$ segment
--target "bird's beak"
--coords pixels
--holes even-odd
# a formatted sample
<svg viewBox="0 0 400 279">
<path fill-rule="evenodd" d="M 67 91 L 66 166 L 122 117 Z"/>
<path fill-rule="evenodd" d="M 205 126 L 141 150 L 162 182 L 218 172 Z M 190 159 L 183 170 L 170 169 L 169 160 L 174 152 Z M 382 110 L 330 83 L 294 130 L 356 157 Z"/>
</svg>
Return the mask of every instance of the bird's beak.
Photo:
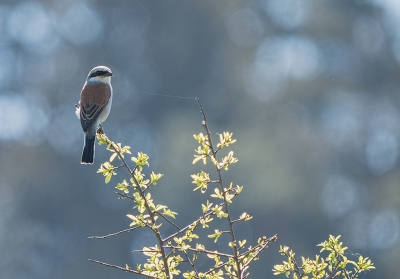
<svg viewBox="0 0 400 279">
<path fill-rule="evenodd" d="M 113 76 L 113 73 L 109 72 L 109 73 L 104 74 L 104 76 Z"/>
</svg>

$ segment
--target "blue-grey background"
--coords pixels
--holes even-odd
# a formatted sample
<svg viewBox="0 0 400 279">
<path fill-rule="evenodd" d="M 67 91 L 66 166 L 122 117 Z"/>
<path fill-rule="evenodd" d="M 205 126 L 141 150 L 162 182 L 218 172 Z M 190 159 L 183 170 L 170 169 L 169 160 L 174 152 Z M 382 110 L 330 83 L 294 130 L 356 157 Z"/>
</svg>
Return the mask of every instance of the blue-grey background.
<svg viewBox="0 0 400 279">
<path fill-rule="evenodd" d="M 131 203 L 117 199 L 113 192 L 115 184 L 127 176 L 120 172 L 108 186 L 96 169 L 110 156 L 103 146 L 98 146 L 94 166 L 84 166 L 79 163 L 83 139 L 80 124 L 74 113 L 74 104 L 78 102 L 80 91 L 90 69 L 98 65 L 108 65 L 113 71 L 114 100 L 111 113 L 103 127 L 110 138 L 131 146 L 134 154 L 142 150 L 150 155 L 151 169 L 166 174 L 153 191 L 156 202 L 166 204 L 179 213 L 179 224 L 183 225 L 197 217 L 206 196 L 194 191 L 189 175 L 209 166 L 191 164 L 196 143 L 191 135 L 202 131 L 201 116 L 195 101 L 154 95 L 159 94 L 200 98 L 207 114 L 212 134 L 229 130 L 239 142 L 232 147 L 240 161 L 224 175 L 225 181 L 245 186 L 244 193 L 235 201 L 233 213 L 249 212 L 254 220 L 238 228 L 238 235 L 254 244 L 258 236 L 278 234 L 278 242 L 271 245 L 250 268 L 251 278 L 273 278 L 271 267 L 283 259 L 278 254 L 279 245 L 289 245 L 300 255 L 313 257 L 319 250 L 315 245 L 328 238 L 328 234 L 339 235 L 349 248 L 349 259 L 355 252 L 371 257 L 377 268 L 362 278 L 397 278 L 400 259 L 399 235 L 400 231 L 400 2 L 394 0 L 336 1 L 290 0 L 252 0 L 74 1 L 33 1 L 1 0 L 0 8 L 0 278 L 131 278 L 135 275 L 87 262 L 90 257 L 114 264 L 135 266 L 142 258 L 131 251 L 154 242 L 143 230 L 104 240 L 88 240 L 87 236 L 108 234 L 128 227 L 129 219 L 124 215 L 133 212 Z M 165 235 L 173 231 L 166 227 Z"/>
</svg>

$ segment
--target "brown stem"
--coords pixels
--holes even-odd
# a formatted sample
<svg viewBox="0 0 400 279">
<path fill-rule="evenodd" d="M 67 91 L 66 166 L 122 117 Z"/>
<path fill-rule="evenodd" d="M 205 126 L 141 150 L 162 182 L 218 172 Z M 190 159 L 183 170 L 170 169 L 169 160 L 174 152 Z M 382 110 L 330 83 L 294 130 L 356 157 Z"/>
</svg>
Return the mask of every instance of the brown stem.
<svg viewBox="0 0 400 279">
<path fill-rule="evenodd" d="M 253 260 L 253 259 L 257 257 L 259 253 L 267 247 L 270 242 L 273 242 L 277 240 L 277 235 L 275 235 L 269 238 L 264 240 L 265 242 L 264 244 L 260 246 L 260 247 L 257 251 L 251 258 L 251 259 L 247 261 L 247 263 L 243 265 L 243 269 L 241 275 L 242 278 L 244 278 L 244 273 L 246 269 L 246 267 L 248 267 Z M 245 253 L 246 255 L 249 253 Z"/>
<path fill-rule="evenodd" d="M 115 144 L 108 139 L 104 133 L 107 142 L 118 155 L 119 159 L 122 161 L 124 166 L 128 171 L 137 187 L 137 189 L 141 197 L 145 202 L 146 211 L 147 211 L 150 217 L 152 224 L 157 224 L 155 218 L 155 212 L 152 211 L 145 197 L 144 193 L 139 184 L 134 174 L 134 170 L 131 170 L 124 158 L 115 145 Z M 160 245 L 160 250 L 164 264 L 165 271 L 168 278 L 172 279 L 172 275 L 170 273 L 167 259 L 166 255 L 165 250 L 163 247 L 164 243 L 163 239 L 162 239 L 160 231 L 156 228 L 151 228 L 151 229 L 156 237 L 159 245 Z"/>
<path fill-rule="evenodd" d="M 158 212 L 154 212 L 161 217 L 177 229 L 180 230 L 179 226 L 178 226 L 163 214 Z"/>
<path fill-rule="evenodd" d="M 223 253 L 222 253 L 215 251 L 203 250 L 199 250 L 191 247 L 184 249 L 186 250 L 194 252 L 209 254 L 223 257 L 232 258 L 233 256 L 234 255 Z M 163 247 L 166 248 L 170 248 L 178 250 L 181 249 L 180 247 L 172 245 L 167 245 Z"/>
<path fill-rule="evenodd" d="M 190 224 L 180 230 L 165 238 L 164 241 L 165 242 L 182 233 L 183 233 L 190 228 L 194 223 L 194 226 L 197 226 L 200 222 L 201 219 L 210 215 L 212 215 L 215 213 L 212 211 L 210 211 L 208 212 L 197 219 L 197 220 Z"/>
<path fill-rule="evenodd" d="M 222 179 L 221 170 L 217 165 L 216 167 L 220 188 L 223 194 L 224 204 L 226 214 L 227 212 L 227 217 L 231 238 L 232 244 L 233 242 L 234 257 L 233 257 L 236 264 L 237 273 L 237 277 L 240 279 L 242 278 L 242 274 L 240 266 L 240 263 L 238 259 L 239 255 L 239 253 L 238 249 L 236 245 L 236 241 L 234 232 L 233 227 L 233 223 L 229 212 L 228 203 L 226 197 L 226 192 L 224 191 L 224 187 Z M 196 97 L 196 101 L 198 104 L 200 108 L 203 117 L 203 121 L 202 124 L 206 131 L 209 142 L 209 146 L 211 150 L 214 160 L 217 161 L 216 154 L 217 151 L 215 151 L 212 143 L 211 134 L 208 127 L 207 122 L 207 121 L 203 108 L 200 102 L 199 98 Z"/>
<path fill-rule="evenodd" d="M 91 259 L 87 259 L 90 261 L 99 264 L 109 267 L 115 268 L 123 271 L 128 272 L 139 275 L 144 276 L 148 278 L 158 279 L 157 278 L 157 277 L 152 276 L 143 274 L 135 270 L 129 269 L 115 265 L 110 264 L 95 260 Z"/>
<path fill-rule="evenodd" d="M 134 228 L 130 228 L 123 230 L 119 231 L 115 233 L 110 234 L 102 236 L 91 236 L 87 238 L 89 239 L 102 239 L 115 236 L 120 234 L 123 233 L 132 231 L 137 229 L 141 227 L 132 227 Z"/>
</svg>

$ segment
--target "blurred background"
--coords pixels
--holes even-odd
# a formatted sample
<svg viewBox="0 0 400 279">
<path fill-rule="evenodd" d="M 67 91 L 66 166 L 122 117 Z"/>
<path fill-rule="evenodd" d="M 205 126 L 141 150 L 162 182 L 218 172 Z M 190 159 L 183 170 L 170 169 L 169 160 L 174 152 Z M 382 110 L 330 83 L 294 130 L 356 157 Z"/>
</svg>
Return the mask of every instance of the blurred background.
<svg viewBox="0 0 400 279">
<path fill-rule="evenodd" d="M 361 278 L 397 278 L 400 259 L 400 78 L 400 2 L 391 0 L 347 1 L 277 0 L 135 1 L 38 1 L 0 0 L 0 278 L 131 278 L 136 276 L 86 261 L 91 258 L 122 266 L 134 266 L 144 258 L 131 251 L 155 242 L 144 230 L 104 240 L 88 240 L 88 236 L 108 234 L 128 228 L 130 221 L 125 215 L 133 212 L 131 202 L 117 199 L 113 191 L 117 182 L 128 177 L 121 171 L 107 186 L 97 170 L 109 155 L 104 146 L 97 146 L 94 166 L 80 165 L 83 136 L 74 108 L 87 75 L 94 66 L 107 64 L 113 71 L 114 100 L 110 116 L 103 126 L 106 133 L 112 140 L 131 146 L 133 154 L 142 151 L 150 155 L 151 169 L 166 174 L 153 190 L 156 202 L 168 205 L 179 214 L 177 223 L 183 226 L 201 214 L 200 204 L 208 197 L 192 190 L 190 175 L 211 166 L 191 165 L 197 144 L 192 135 L 202 131 L 200 110 L 192 97 L 200 97 L 216 142 L 218 132 L 230 131 L 238 141 L 232 148 L 239 160 L 224 176 L 225 181 L 246 186 L 232 209 L 235 215 L 245 211 L 255 216 L 252 221 L 237 227 L 239 238 L 254 244 L 259 236 L 278 234 L 278 242 L 272 244 L 250 268 L 251 278 L 279 278 L 272 275 L 272 267 L 283 260 L 278 251 L 280 245 L 289 245 L 300 256 L 313 257 L 320 250 L 315 245 L 328 238 L 328 234 L 339 235 L 349 249 L 349 259 L 358 253 L 371 258 L 377 268 Z M 156 94 L 190 97 L 188 99 L 161 96 Z M 165 235 L 174 231 L 165 226 Z"/>
</svg>

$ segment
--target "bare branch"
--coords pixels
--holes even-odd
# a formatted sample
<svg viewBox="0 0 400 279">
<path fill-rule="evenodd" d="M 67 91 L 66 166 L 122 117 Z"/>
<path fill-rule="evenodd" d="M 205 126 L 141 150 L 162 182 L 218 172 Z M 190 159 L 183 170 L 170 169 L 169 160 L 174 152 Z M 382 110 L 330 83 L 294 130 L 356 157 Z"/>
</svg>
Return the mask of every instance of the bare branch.
<svg viewBox="0 0 400 279">
<path fill-rule="evenodd" d="M 118 195 L 122 198 L 126 198 L 134 201 L 135 199 L 134 198 L 129 196 L 125 193 L 113 192 Z"/>
<path fill-rule="evenodd" d="M 163 214 L 159 212 L 155 212 L 155 213 L 171 224 L 173 226 L 179 230 L 180 230 L 179 226 L 178 226 Z"/>
<path fill-rule="evenodd" d="M 134 170 L 135 170 L 137 166 L 132 170 L 128 165 L 126 161 L 120 152 L 118 146 L 117 146 L 110 140 L 105 136 L 106 140 L 109 145 L 117 154 L 119 158 L 123 163 L 123 164 L 130 174 L 133 181 L 137 186 L 137 190 L 143 200 L 146 201 L 145 204 L 146 210 L 150 217 L 152 224 L 157 224 L 156 220 L 155 219 L 155 214 L 151 209 L 145 197 L 144 192 L 141 188 L 134 174 Z M 166 275 L 170 278 L 172 278 L 172 276 L 169 270 L 168 262 L 166 256 L 164 249 L 161 249 L 161 252 L 165 270 Z M 163 247 L 164 242 L 161 236 L 160 230 L 151 228 L 156 237 L 160 247 Z M 103 131 L 104 135 L 106 134 Z M 128 197 L 127 195 L 124 196 Z"/>
<path fill-rule="evenodd" d="M 183 228 L 177 232 L 176 232 L 164 239 L 163 238 L 164 242 L 169 240 L 178 235 L 185 232 L 187 230 L 188 230 L 194 223 L 196 227 L 197 226 L 203 218 L 204 218 L 210 215 L 214 215 L 215 213 L 213 211 L 209 211 L 201 216 L 195 221 Z M 219 205 L 221 206 L 224 204 L 222 203 Z"/>
<path fill-rule="evenodd" d="M 236 271 L 238 279 L 242 279 L 242 269 L 240 265 L 239 258 L 239 252 L 236 244 L 235 233 L 234 235 L 233 225 L 229 211 L 228 203 L 226 197 L 226 192 L 224 191 L 224 187 L 221 173 L 221 169 L 216 165 L 216 170 L 218 175 L 218 179 L 220 187 L 220 189 L 223 193 L 225 211 L 227 214 L 227 219 L 232 243 L 233 243 L 232 247 L 234 251 L 234 255 L 233 257 L 236 264 Z M 211 148 L 212 155 L 215 161 L 217 161 L 216 152 L 212 143 L 211 134 L 207 124 L 207 120 L 202 106 L 198 97 L 195 99 L 199 106 L 203 117 L 202 125 L 205 128 L 208 139 L 210 150 Z"/>
<path fill-rule="evenodd" d="M 132 227 L 134 228 L 130 228 L 116 232 L 117 233 L 112 233 L 107 235 L 101 236 L 91 236 L 87 238 L 89 239 L 102 239 L 110 237 L 113 237 L 126 232 L 130 232 L 135 230 L 141 227 Z"/>
<path fill-rule="evenodd" d="M 87 259 L 90 261 L 99 264 L 109 267 L 115 268 L 123 271 L 128 272 L 139 275 L 149 278 L 157 279 L 157 277 L 152 276 L 144 274 L 135 270 L 129 269 L 115 265 L 110 264 L 103 262 L 91 259 Z"/>
<path fill-rule="evenodd" d="M 219 256 L 224 257 L 231 258 L 235 255 L 223 253 L 215 251 L 205 250 L 199 250 L 191 247 L 186 249 L 184 250 L 186 250 L 199 253 L 210 254 Z M 170 248 L 178 250 L 182 250 L 183 249 L 177 246 L 171 245 L 167 245 L 163 247 L 166 248 Z"/>
<path fill-rule="evenodd" d="M 244 273 L 254 258 L 256 258 L 259 254 L 262 251 L 267 247 L 270 242 L 274 242 L 277 240 L 277 236 L 275 233 L 275 235 L 269 238 L 264 240 L 265 241 L 260 247 L 257 251 L 251 258 L 251 259 L 246 262 L 246 264 L 244 264 L 242 268 L 241 275 L 242 279 L 245 276 Z M 245 255 L 251 252 L 252 251 L 249 251 L 243 254 L 241 255 Z"/>
</svg>

